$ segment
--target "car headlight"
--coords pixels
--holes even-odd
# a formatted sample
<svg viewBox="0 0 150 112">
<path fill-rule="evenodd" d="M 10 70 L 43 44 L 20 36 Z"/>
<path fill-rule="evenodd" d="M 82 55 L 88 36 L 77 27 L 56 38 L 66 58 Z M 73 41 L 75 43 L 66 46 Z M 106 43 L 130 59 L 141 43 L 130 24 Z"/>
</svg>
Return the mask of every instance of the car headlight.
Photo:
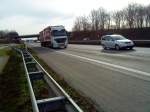
<svg viewBox="0 0 150 112">
<path fill-rule="evenodd" d="M 125 44 L 127 42 L 119 42 Z"/>
<path fill-rule="evenodd" d="M 133 44 L 134 44 L 132 40 L 130 43 Z"/>
</svg>

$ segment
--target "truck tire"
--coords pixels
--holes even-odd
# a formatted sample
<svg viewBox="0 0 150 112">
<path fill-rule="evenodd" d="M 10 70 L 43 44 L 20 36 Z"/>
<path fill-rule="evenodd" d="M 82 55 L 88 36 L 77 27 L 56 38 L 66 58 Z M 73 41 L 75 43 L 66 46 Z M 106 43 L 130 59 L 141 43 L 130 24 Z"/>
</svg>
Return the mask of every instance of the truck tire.
<svg viewBox="0 0 150 112">
<path fill-rule="evenodd" d="M 67 46 L 68 45 L 64 46 L 64 49 L 68 48 L 67 47 Z"/>
<path fill-rule="evenodd" d="M 43 42 L 43 47 L 46 47 L 46 42 Z"/>
<path fill-rule="evenodd" d="M 41 47 L 43 47 L 43 42 L 41 42 Z"/>
<path fill-rule="evenodd" d="M 50 46 L 53 50 L 54 46 L 52 43 Z"/>
</svg>

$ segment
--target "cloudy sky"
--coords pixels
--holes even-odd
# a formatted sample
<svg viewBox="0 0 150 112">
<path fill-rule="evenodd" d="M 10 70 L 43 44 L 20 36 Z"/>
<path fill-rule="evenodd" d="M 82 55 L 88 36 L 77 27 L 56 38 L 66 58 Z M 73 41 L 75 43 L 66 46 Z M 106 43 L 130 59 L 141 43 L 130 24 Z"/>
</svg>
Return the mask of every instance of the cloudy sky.
<svg viewBox="0 0 150 112">
<path fill-rule="evenodd" d="M 64 25 L 69 32 L 72 29 L 73 23 L 75 19 L 77 16 L 88 15 L 92 9 L 99 9 L 97 8 L 101 7 L 105 8 L 108 11 L 112 11 L 121 9 L 121 8 L 125 7 L 130 3 L 134 3 L 134 2 L 143 4 L 145 5 L 150 4 L 150 0 L 0 0 L 0 30 L 6 30 L 4 29 L 12 30 L 16 30 L 20 35 L 23 34 L 33 34 L 37 33 L 43 29 L 43 28 L 48 26 L 51 25 Z"/>
</svg>

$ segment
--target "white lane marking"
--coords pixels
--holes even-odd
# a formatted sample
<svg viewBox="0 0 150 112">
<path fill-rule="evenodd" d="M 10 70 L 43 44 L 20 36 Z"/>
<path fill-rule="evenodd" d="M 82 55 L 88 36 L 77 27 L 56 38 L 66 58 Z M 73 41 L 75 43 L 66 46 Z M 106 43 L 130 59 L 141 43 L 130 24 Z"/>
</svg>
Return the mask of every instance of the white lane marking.
<svg viewBox="0 0 150 112">
<path fill-rule="evenodd" d="M 105 55 L 108 56 L 114 56 L 123 57 L 127 57 L 137 59 L 142 59 L 150 61 L 148 60 L 150 59 L 144 59 L 146 58 L 139 57 L 139 55 L 123 54 L 125 55 L 119 54 L 113 54 L 113 52 L 110 54 L 107 53 L 107 52 L 105 53 L 106 52 L 99 54 L 105 56 Z M 39 43 L 38 45 L 37 42 L 35 46 L 35 44 L 29 44 L 35 47 L 41 47 Z M 100 48 L 95 49 L 98 50 L 98 51 L 103 49 Z M 77 49 L 82 47 L 76 47 Z M 82 46 L 86 46 L 84 45 L 79 45 Z M 41 48 L 45 48 L 47 47 L 43 47 Z M 82 50 L 86 50 L 88 49 L 84 49 Z M 139 48 L 141 47 L 136 47 Z M 53 50 L 52 48 L 51 50 Z M 91 46 L 90 45 L 90 47 L 91 47 Z M 99 46 L 98 45 L 98 47 L 99 47 Z M 143 56 L 143 55 L 142 54 L 142 56 Z"/>
<path fill-rule="evenodd" d="M 118 65 L 113 64 L 106 62 L 102 61 L 89 58 L 77 55 L 72 54 L 70 53 L 66 53 L 61 51 L 57 51 L 52 49 L 50 49 L 58 53 L 64 54 L 70 56 L 82 59 L 89 61 L 95 62 L 96 63 L 105 65 L 117 68 L 124 70 L 130 71 L 131 72 L 136 73 L 147 76 L 150 76 L 150 73 L 138 70 L 126 67 Z M 44 48 L 46 47 L 41 47 Z M 34 44 L 33 46 L 35 46 Z M 48 47 L 47 49 L 49 49 Z"/>
<path fill-rule="evenodd" d="M 94 62 L 96 63 L 105 65 L 117 68 L 129 71 L 135 73 L 142 74 L 140 75 L 150 76 L 150 73 L 142 71 L 135 69 L 130 68 L 118 65 L 113 64 L 106 62 L 102 61 L 89 58 L 77 55 L 71 54 L 72 53 L 67 53 L 60 51 L 54 51 L 56 52 L 70 56 L 82 59 Z"/>
<path fill-rule="evenodd" d="M 97 52 L 99 51 L 95 52 L 91 52 L 94 53 L 98 53 L 99 55 L 106 56 L 114 56 L 123 57 L 127 58 L 127 57 L 132 58 L 136 59 L 134 58 L 138 59 L 142 59 L 144 58 L 134 56 L 129 54 L 123 54 L 125 55 L 120 54 L 116 54 L 114 53 L 113 55 L 113 51 L 111 54 L 106 52 L 107 53 L 99 52 L 101 51 Z M 82 49 L 87 51 L 89 50 L 86 49 Z M 76 50 L 69 50 L 72 51 L 78 51 Z M 99 50 L 101 50 L 100 48 Z"/>
<path fill-rule="evenodd" d="M 150 61 L 150 59 L 149 58 L 145 58 L 145 55 L 143 59 L 143 55 L 139 54 L 141 55 L 135 53 L 135 51 L 132 52 L 134 54 L 130 54 L 132 53 L 130 52 L 125 52 L 123 55 L 122 53 L 124 52 L 113 51 L 110 50 L 109 52 L 109 50 L 105 52 L 102 52 L 100 51 L 104 49 L 100 46 L 96 47 L 98 46 L 94 46 L 94 49 L 92 45 L 92 47 L 90 45 L 90 47 L 87 47 L 90 48 L 91 47 L 91 49 L 92 51 L 93 49 L 97 51 L 98 52 L 91 52 L 94 53 L 98 53 L 99 55 L 106 56 L 104 55 L 109 56 L 114 56 L 126 58 L 129 57 L 129 58 L 140 59 L 147 61 Z M 72 46 L 69 46 L 73 48 L 71 50 L 72 51 L 76 51 L 80 49 L 82 49 L 80 51 L 84 50 L 87 51 L 88 51 L 88 50 L 86 46 L 85 48 L 80 46 L 79 44 L 79 46 L 75 46 L 75 47 L 71 45 Z M 144 51 L 145 54 L 149 54 L 150 55 L 149 53 L 145 53 Z M 134 48 L 136 49 L 139 47 Z M 74 49 L 76 50 L 72 50 L 73 49 L 76 48 Z M 137 50 L 136 51 L 137 53 Z"/>
</svg>

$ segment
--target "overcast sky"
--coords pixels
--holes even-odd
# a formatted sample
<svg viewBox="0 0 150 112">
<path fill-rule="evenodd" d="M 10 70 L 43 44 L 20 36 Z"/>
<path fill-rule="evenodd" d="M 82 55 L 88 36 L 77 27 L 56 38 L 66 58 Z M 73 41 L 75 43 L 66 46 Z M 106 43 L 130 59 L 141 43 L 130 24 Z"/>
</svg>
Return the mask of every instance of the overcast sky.
<svg viewBox="0 0 150 112">
<path fill-rule="evenodd" d="M 134 2 L 143 4 L 145 5 L 150 4 L 150 0 L 0 0 L 0 30 L 6 30 L 4 29 L 12 30 L 16 30 L 20 35 L 23 34 L 33 34 L 37 33 L 43 29 L 44 28 L 50 25 L 64 25 L 69 32 L 72 28 L 74 21 L 77 16 L 88 15 L 92 9 L 99 9 L 97 8 L 101 7 L 105 8 L 108 11 L 112 11 L 121 9 L 126 6 L 130 3 L 134 3 Z"/>
</svg>

